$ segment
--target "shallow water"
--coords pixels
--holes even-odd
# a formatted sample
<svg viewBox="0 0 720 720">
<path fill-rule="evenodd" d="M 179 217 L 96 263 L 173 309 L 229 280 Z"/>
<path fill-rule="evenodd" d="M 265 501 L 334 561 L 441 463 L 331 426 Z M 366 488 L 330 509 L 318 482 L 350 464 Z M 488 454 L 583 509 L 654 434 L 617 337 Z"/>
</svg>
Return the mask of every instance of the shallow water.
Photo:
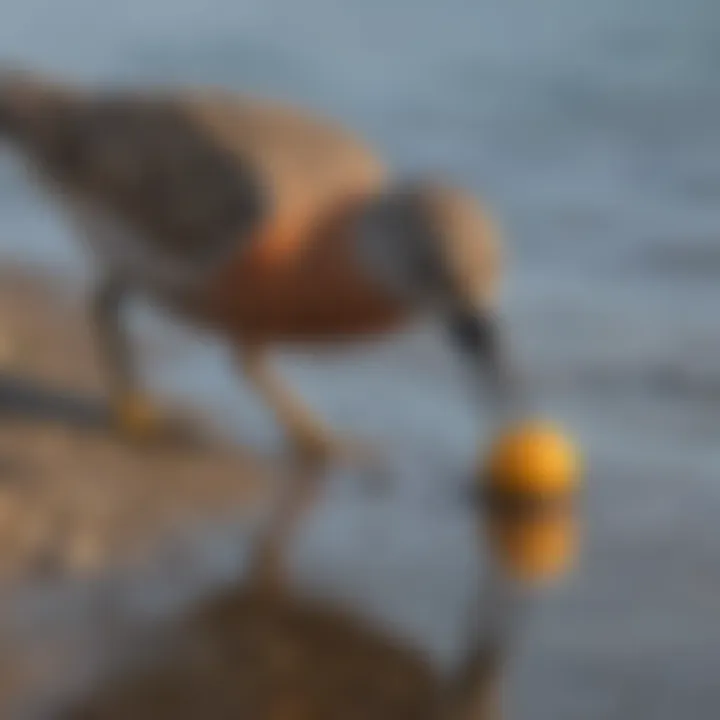
<svg viewBox="0 0 720 720">
<path fill-rule="evenodd" d="M 538 609 L 511 675 L 514 718 L 553 719 L 711 717 L 720 707 L 716 668 L 720 660 L 719 470 L 720 346 L 713 292 L 720 274 L 720 44 L 720 6 L 713 0 L 607 0 L 602 3 L 520 0 L 335 3 L 328 0 L 232 2 L 228 0 L 128 0 L 114 5 L 88 0 L 5 0 L 0 27 L 2 55 L 98 79 L 145 81 L 212 81 L 292 99 L 330 112 L 367 134 L 401 169 L 432 168 L 455 176 L 485 196 L 505 227 L 513 258 L 506 307 L 519 353 L 545 398 L 545 408 L 573 428 L 587 449 L 591 465 L 586 509 L 587 536 L 582 567 Z M 442 654 L 457 629 L 453 615 L 467 592 L 474 558 L 467 542 L 472 526 L 459 494 L 478 430 L 453 359 L 429 330 L 381 347 L 331 359 L 286 358 L 287 371 L 330 419 L 392 446 L 399 493 L 386 503 L 364 501 L 339 482 L 306 538 L 300 562 L 308 582 L 333 582 L 400 620 Z M 0 164 L 1 257 L 20 258 L 73 274 L 84 267 L 66 230 L 5 163 Z M 275 441 L 272 426 L 244 389 L 236 385 L 220 350 L 194 344 L 156 379 L 165 390 L 209 404 L 247 439 L 261 444 Z"/>
</svg>

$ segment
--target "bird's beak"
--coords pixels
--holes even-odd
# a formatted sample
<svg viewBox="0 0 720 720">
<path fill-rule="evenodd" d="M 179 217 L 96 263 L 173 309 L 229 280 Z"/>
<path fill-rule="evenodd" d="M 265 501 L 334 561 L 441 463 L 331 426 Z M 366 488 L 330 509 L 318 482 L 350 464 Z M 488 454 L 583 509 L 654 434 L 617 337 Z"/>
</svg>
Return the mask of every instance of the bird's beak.
<svg viewBox="0 0 720 720">
<path fill-rule="evenodd" d="M 474 367 L 480 369 L 487 379 L 495 401 L 503 414 L 510 413 L 515 406 L 518 399 L 518 388 L 516 379 L 510 367 L 504 337 L 498 318 L 492 310 L 456 309 L 452 314 L 450 320 L 451 334 L 455 344 L 472 363 Z"/>
</svg>

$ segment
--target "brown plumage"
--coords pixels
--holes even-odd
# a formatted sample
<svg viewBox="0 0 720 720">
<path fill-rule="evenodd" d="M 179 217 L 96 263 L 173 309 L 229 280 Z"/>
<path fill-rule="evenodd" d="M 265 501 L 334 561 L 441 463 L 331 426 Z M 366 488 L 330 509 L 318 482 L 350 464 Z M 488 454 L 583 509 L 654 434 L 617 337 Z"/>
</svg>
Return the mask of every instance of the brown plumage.
<svg viewBox="0 0 720 720">
<path fill-rule="evenodd" d="M 231 340 L 250 378 L 255 381 L 302 454 L 325 455 L 331 446 L 329 434 L 269 372 L 264 360 L 264 346 L 285 342 L 333 342 L 390 331 L 421 313 L 441 312 L 463 329 L 457 339 L 476 354 L 491 351 L 488 314 L 494 302 L 498 270 L 497 246 L 488 219 L 467 194 L 438 183 L 391 183 L 382 162 L 362 142 L 332 122 L 275 104 L 215 90 L 195 89 L 171 92 L 81 89 L 35 76 L 9 73 L 0 77 L 0 135 L 8 137 L 67 205 L 98 262 L 101 277 L 93 305 L 101 351 L 108 368 L 118 422 L 125 429 L 139 435 L 155 426 L 150 406 L 140 401 L 127 342 L 118 317 L 123 297 L 138 291 L 193 322 L 214 328 Z"/>
</svg>

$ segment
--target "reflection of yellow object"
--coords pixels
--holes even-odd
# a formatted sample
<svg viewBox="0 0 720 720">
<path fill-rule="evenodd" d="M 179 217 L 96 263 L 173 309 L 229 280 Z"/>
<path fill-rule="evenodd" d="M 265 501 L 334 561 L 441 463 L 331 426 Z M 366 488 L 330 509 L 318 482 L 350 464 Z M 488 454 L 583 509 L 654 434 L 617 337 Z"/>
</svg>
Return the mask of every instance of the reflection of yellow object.
<svg viewBox="0 0 720 720">
<path fill-rule="evenodd" d="M 484 468 L 483 475 L 491 490 L 510 495 L 529 496 L 554 496 L 568 494 L 574 490 L 578 480 L 580 461 L 576 450 L 571 441 L 558 430 L 547 424 L 535 422 L 521 425 L 502 435 L 491 450 Z"/>
<path fill-rule="evenodd" d="M 576 519 L 571 510 L 564 508 L 554 512 L 540 513 L 533 516 L 504 516 L 499 513 L 492 513 L 488 519 L 487 527 L 490 547 L 497 561 L 505 571 L 518 580 L 534 584 L 555 580 L 570 569 L 576 557 L 578 548 L 578 529 Z"/>
</svg>

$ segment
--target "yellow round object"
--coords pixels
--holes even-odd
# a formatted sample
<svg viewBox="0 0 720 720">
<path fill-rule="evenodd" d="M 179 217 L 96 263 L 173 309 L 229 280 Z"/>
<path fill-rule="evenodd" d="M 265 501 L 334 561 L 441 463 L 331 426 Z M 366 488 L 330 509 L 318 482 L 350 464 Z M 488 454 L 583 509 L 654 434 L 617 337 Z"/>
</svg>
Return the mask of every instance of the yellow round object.
<svg viewBox="0 0 720 720">
<path fill-rule="evenodd" d="M 532 422 L 513 428 L 502 435 L 491 449 L 484 467 L 483 477 L 492 490 L 505 494 L 525 496 L 552 496 L 565 495 L 575 490 L 580 470 L 580 459 L 574 444 L 561 431 L 546 423 Z"/>
<path fill-rule="evenodd" d="M 501 516 L 490 517 L 487 526 L 490 547 L 497 561 L 504 570 L 518 581 L 534 585 L 543 584 L 558 580 L 570 570 L 578 553 L 579 537 L 579 530 L 576 517 L 572 512 L 563 511 L 556 513 L 545 514 L 518 519 L 505 518 Z"/>
</svg>

